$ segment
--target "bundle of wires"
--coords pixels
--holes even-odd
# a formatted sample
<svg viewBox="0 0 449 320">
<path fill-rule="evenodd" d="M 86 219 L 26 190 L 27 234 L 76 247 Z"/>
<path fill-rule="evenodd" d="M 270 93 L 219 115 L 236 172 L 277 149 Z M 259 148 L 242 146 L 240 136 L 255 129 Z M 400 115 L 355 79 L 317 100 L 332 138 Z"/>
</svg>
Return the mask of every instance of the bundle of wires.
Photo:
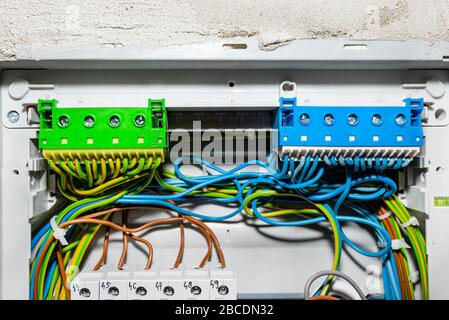
<svg viewBox="0 0 449 320">
<path fill-rule="evenodd" d="M 60 224 L 84 214 L 97 210 L 110 208 L 115 201 L 127 194 L 138 194 L 148 186 L 153 179 L 156 170 L 161 162 L 161 158 L 147 157 L 138 159 L 116 158 L 108 161 L 86 160 L 81 164 L 79 160 L 48 161 L 50 167 L 58 176 L 57 185 L 60 192 L 65 198 L 72 202 L 55 217 L 55 223 Z M 63 287 L 67 287 L 62 278 L 70 280 L 76 272 L 88 248 L 101 226 L 100 224 L 89 226 L 87 229 L 83 227 L 70 228 L 66 236 L 70 240 L 70 244 L 61 250 L 55 251 L 57 244 L 54 240 L 51 223 L 47 221 L 32 238 L 32 258 L 30 282 L 30 288 L 37 286 L 40 290 L 38 295 L 34 289 L 30 289 L 30 299 L 41 299 L 51 297 L 55 298 L 54 292 L 58 292 Z M 64 255 L 63 261 L 66 268 L 66 273 L 56 267 L 63 253 Z M 66 289 L 61 296 L 66 298 L 68 294 Z M 49 288 L 55 288 L 51 293 Z M 46 290 L 44 295 L 44 283 Z M 104 219 L 108 219 L 107 215 Z"/>
<path fill-rule="evenodd" d="M 304 227 L 320 223 L 329 224 L 334 244 L 334 257 L 331 270 L 338 270 L 343 246 L 347 246 L 366 256 L 381 259 L 385 295 L 385 299 L 415 299 L 410 262 L 410 256 L 404 248 L 392 250 L 392 240 L 404 237 L 413 249 L 413 258 L 418 266 L 423 298 L 428 298 L 426 250 L 423 237 L 418 227 L 414 225 L 407 226 L 401 231 L 399 226 L 407 223 L 412 217 L 394 193 L 398 190 L 395 183 L 388 175 L 386 170 L 396 170 L 408 163 L 407 159 L 390 162 L 380 159 L 326 159 L 322 161 L 317 158 L 306 157 L 296 160 L 284 157 L 278 169 L 259 161 L 250 161 L 228 170 L 219 167 L 196 158 L 188 159 L 179 158 L 173 163 L 174 172 L 162 168 L 141 173 L 141 177 L 102 190 L 96 197 L 80 199 L 85 196 L 72 186 L 64 189 L 76 194 L 74 202 L 56 216 L 56 223 L 67 230 L 69 245 L 58 250 L 61 254 L 52 255 L 58 244 L 52 235 L 53 231 L 47 223 L 33 237 L 33 256 L 31 268 L 30 297 L 35 299 L 68 297 L 57 293 L 73 279 L 73 269 L 79 266 L 85 253 L 95 234 L 101 226 L 111 227 L 107 213 L 94 221 L 82 218 L 95 211 L 134 206 L 154 206 L 176 212 L 182 217 L 190 217 L 204 221 L 226 221 L 242 214 L 244 219 L 251 219 L 274 226 L 291 227 Z M 371 228 L 379 244 L 379 250 L 372 252 L 360 247 L 345 234 L 341 226 L 347 222 L 353 222 Z M 222 206 L 233 207 L 232 211 L 223 215 L 213 215 L 189 210 L 183 204 L 199 204 L 205 201 Z M 192 161 L 208 170 L 208 175 L 188 176 L 181 171 L 182 163 Z M 335 276 L 331 272 L 313 295 L 327 297 Z M 379 220 L 378 215 L 388 209 L 392 213 L 387 220 Z M 131 236 L 135 230 L 113 227 Z M 59 183 L 61 190 L 64 183 L 62 175 Z M 64 272 L 68 274 L 62 285 Z M 88 225 L 88 229 L 82 229 L 82 225 Z"/>
<path fill-rule="evenodd" d="M 146 207 L 127 207 L 125 208 L 113 208 L 92 213 L 76 218 L 72 217 L 59 226 L 63 228 L 74 226 L 75 231 L 68 237 L 70 244 L 63 248 L 54 238 L 48 239 L 35 256 L 32 267 L 33 275 L 31 279 L 30 297 L 37 299 L 66 299 L 70 297 L 69 283 L 73 280 L 81 261 L 86 253 L 86 249 L 101 226 L 107 227 L 102 254 L 93 271 L 99 270 L 106 259 L 109 234 L 109 229 L 121 231 L 124 235 L 124 247 L 118 265 L 118 269 L 122 269 L 126 256 L 129 238 L 145 245 L 148 250 L 148 258 L 143 269 L 148 270 L 152 267 L 154 252 L 153 247 L 149 241 L 134 234 L 157 226 L 178 223 L 189 223 L 203 233 L 208 243 L 208 248 L 206 254 L 199 264 L 198 268 L 203 268 L 211 256 L 213 247 L 215 247 L 221 266 L 226 267 L 225 259 L 217 237 L 207 225 L 200 221 L 188 216 L 183 216 L 152 220 L 138 227 L 131 228 L 126 225 L 119 225 L 110 221 L 110 216 L 115 213 L 120 212 L 127 216 L 128 211 L 135 209 L 150 209 Z M 183 239 L 174 266 L 178 267 L 182 259 L 184 248 Z M 87 232 L 82 232 L 84 224 L 90 226 Z M 182 227 L 182 239 L 184 238 Z"/>
<path fill-rule="evenodd" d="M 162 159 L 159 157 L 138 158 L 116 157 L 107 161 L 104 159 L 98 160 L 94 159 L 81 161 L 77 159 L 73 160 L 69 159 L 61 160 L 57 161 L 49 160 L 48 163 L 50 167 L 59 177 L 57 184 L 59 192 L 68 199 L 74 201 L 101 195 L 116 193 L 124 189 L 134 189 L 138 193 L 146 187 L 151 181 L 153 172 L 160 164 Z"/>
</svg>

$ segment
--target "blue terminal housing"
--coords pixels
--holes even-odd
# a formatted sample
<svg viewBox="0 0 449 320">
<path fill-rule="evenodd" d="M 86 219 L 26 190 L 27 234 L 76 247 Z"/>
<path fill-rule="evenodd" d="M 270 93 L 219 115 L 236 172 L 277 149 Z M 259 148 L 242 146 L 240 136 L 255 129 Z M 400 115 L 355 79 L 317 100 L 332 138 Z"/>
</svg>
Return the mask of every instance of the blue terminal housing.
<svg viewBox="0 0 449 320">
<path fill-rule="evenodd" d="M 279 130 L 279 147 L 329 147 L 354 148 L 360 147 L 371 148 L 393 147 L 397 148 L 408 147 L 421 147 L 423 143 L 423 132 L 421 124 L 421 115 L 424 105 L 424 100 L 408 98 L 402 101 L 406 104 L 402 106 L 298 106 L 296 98 L 284 98 L 280 97 L 280 106 L 276 114 L 274 128 Z"/>
</svg>

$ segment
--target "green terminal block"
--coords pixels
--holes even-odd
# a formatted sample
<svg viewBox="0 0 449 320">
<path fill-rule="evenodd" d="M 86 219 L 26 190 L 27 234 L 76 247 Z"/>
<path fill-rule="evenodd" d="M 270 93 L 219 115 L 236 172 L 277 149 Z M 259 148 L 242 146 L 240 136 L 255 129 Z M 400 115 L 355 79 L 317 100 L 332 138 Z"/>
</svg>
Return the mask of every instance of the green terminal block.
<svg viewBox="0 0 449 320">
<path fill-rule="evenodd" d="M 165 99 L 155 100 L 149 99 L 147 107 L 117 107 L 101 108 L 57 107 L 57 100 L 38 100 L 38 107 L 40 122 L 39 146 L 43 151 L 44 158 L 56 162 L 67 159 L 76 160 L 92 160 L 124 158 L 147 158 L 151 156 L 163 159 L 167 147 L 166 126 L 167 122 L 165 104 Z"/>
</svg>

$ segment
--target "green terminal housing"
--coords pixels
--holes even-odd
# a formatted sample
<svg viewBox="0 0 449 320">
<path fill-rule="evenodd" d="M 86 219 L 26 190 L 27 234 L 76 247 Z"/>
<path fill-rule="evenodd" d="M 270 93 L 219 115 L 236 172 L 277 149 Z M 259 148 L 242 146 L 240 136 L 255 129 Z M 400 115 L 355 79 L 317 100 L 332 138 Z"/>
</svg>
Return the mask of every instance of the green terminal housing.
<svg viewBox="0 0 449 320">
<path fill-rule="evenodd" d="M 115 151 L 123 153 L 134 153 L 140 150 L 157 149 L 167 151 L 167 138 L 166 133 L 167 121 L 165 105 L 165 99 L 154 100 L 149 98 L 148 107 L 95 107 L 91 108 L 69 107 L 57 107 L 57 100 L 38 100 L 38 110 L 40 117 L 39 147 L 49 156 L 45 158 L 51 158 L 56 154 L 88 153 L 92 158 L 92 154 L 110 154 Z"/>
</svg>

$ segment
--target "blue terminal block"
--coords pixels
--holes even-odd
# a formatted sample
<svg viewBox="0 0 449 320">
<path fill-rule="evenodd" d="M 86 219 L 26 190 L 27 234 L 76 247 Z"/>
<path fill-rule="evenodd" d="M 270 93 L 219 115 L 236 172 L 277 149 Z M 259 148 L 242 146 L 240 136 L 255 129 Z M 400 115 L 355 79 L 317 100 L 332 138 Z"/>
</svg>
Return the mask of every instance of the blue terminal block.
<svg viewBox="0 0 449 320">
<path fill-rule="evenodd" d="M 277 112 L 274 128 L 278 129 L 279 137 L 278 143 L 282 155 L 288 154 L 293 157 L 298 157 L 308 155 L 342 155 L 346 157 L 403 157 L 412 158 L 418 153 L 423 143 L 423 132 L 421 124 L 421 115 L 424 105 L 424 99 L 404 99 L 404 106 L 298 106 L 296 98 L 280 98 L 280 106 Z"/>
</svg>

